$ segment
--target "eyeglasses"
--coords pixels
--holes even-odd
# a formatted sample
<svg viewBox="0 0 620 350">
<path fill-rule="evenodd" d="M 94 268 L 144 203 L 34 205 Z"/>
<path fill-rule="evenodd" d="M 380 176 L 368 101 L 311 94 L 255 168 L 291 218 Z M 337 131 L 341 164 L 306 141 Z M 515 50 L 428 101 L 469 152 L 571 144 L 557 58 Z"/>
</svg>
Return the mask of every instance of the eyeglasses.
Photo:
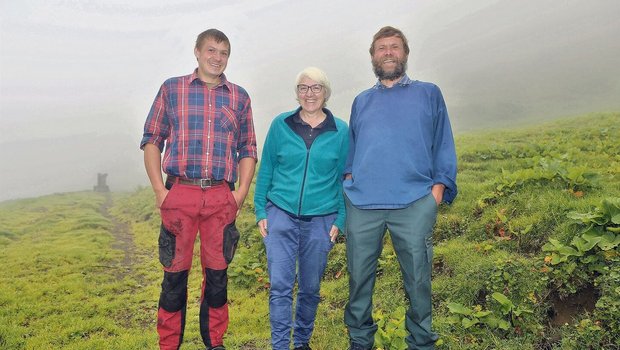
<svg viewBox="0 0 620 350">
<path fill-rule="evenodd" d="M 298 93 L 302 94 L 306 94 L 309 90 L 316 94 L 320 93 L 322 91 L 323 87 L 323 86 L 319 84 L 311 85 L 311 86 L 303 84 L 299 84 L 301 85 L 297 85 L 297 89 Z"/>
</svg>

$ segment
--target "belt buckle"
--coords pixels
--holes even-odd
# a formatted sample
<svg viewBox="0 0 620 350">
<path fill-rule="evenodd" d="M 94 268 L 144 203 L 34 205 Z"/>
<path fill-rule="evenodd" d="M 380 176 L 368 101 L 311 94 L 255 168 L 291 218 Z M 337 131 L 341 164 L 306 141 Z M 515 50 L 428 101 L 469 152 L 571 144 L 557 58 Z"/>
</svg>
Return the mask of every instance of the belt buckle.
<svg viewBox="0 0 620 350">
<path fill-rule="evenodd" d="M 204 189 L 208 187 L 211 187 L 212 183 L 212 180 L 210 179 L 200 179 L 200 185 L 201 189 Z"/>
</svg>

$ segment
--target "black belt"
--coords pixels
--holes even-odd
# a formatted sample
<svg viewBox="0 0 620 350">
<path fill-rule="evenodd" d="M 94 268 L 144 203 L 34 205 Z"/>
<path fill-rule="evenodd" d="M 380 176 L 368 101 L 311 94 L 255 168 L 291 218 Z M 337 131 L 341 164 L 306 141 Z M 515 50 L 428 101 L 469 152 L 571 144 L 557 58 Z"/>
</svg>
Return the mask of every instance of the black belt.
<svg viewBox="0 0 620 350">
<path fill-rule="evenodd" d="M 174 183 L 189 185 L 199 186 L 204 189 L 205 188 L 216 186 L 222 184 L 226 182 L 225 180 L 203 179 L 191 178 L 184 178 L 173 176 L 167 175 L 167 182 Z"/>
</svg>

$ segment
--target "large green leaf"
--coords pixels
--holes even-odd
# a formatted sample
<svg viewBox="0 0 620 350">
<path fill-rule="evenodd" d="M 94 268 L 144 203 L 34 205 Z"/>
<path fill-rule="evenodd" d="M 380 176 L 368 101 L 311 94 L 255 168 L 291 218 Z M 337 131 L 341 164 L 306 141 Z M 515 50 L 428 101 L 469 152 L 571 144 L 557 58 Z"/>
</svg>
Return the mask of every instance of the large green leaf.
<svg viewBox="0 0 620 350">
<path fill-rule="evenodd" d="M 552 258 L 550 262 L 553 265 L 557 265 L 567 260 L 568 257 L 567 256 L 558 254 L 554 252 L 553 254 L 552 252 L 551 258 Z"/>
<path fill-rule="evenodd" d="M 458 303 L 451 302 L 447 304 L 447 306 L 452 313 L 464 315 L 470 315 L 474 312 L 472 310 Z"/>
<path fill-rule="evenodd" d="M 582 252 L 586 252 L 590 250 L 599 243 L 602 239 L 602 232 L 599 227 L 594 227 L 587 231 L 580 237 L 577 236 L 573 238 L 571 244 L 575 246 L 578 250 Z"/>
<path fill-rule="evenodd" d="M 495 291 L 492 295 L 493 298 L 500 303 L 503 314 L 506 314 L 515 307 L 511 300 L 509 300 L 506 296 L 501 293 Z"/>
<path fill-rule="evenodd" d="M 620 235 L 617 235 L 611 232 L 606 232 L 602 237 L 601 241 L 597 245 L 604 251 L 612 249 L 620 245 Z"/>
<path fill-rule="evenodd" d="M 498 323 L 498 328 L 503 329 L 501 330 L 506 330 L 510 329 L 510 325 L 511 326 L 509 322 L 505 320 L 499 320 Z"/>
<path fill-rule="evenodd" d="M 544 244 L 542 248 L 543 251 L 556 251 L 560 248 L 564 246 L 561 242 L 555 239 L 551 238 L 550 238 L 548 243 Z"/>
<path fill-rule="evenodd" d="M 462 319 L 462 326 L 467 329 L 474 325 L 479 323 L 479 321 L 477 318 L 469 319 L 465 317 L 465 318 Z"/>
<path fill-rule="evenodd" d="M 477 318 L 483 318 L 493 313 L 491 312 L 493 311 L 484 310 L 473 313 L 475 314 L 472 315 Z"/>
<path fill-rule="evenodd" d="M 567 215 L 568 218 L 580 221 L 581 223 L 586 224 L 594 223 L 598 225 L 602 225 L 606 224 L 608 220 L 603 212 L 597 211 L 585 213 L 573 212 L 569 212 Z"/>
<path fill-rule="evenodd" d="M 561 254 L 567 256 L 583 256 L 583 251 L 579 251 L 571 247 L 567 246 L 562 246 L 557 250 L 559 254 Z"/>
<path fill-rule="evenodd" d="M 609 218 L 612 223 L 616 224 L 620 224 L 620 198 L 608 198 L 603 200 L 602 204 L 602 208 L 605 213 Z"/>
</svg>

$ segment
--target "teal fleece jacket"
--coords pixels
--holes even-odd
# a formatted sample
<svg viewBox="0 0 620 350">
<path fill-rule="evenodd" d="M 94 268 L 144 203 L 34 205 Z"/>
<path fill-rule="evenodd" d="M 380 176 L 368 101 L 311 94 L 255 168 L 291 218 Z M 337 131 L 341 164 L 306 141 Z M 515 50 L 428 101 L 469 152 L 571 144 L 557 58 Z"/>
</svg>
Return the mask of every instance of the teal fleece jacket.
<svg viewBox="0 0 620 350">
<path fill-rule="evenodd" d="M 268 200 L 284 211 L 297 216 L 318 216 L 339 213 L 334 225 L 344 232 L 345 218 L 345 208 L 342 187 L 343 174 L 348 151 L 348 125 L 343 121 L 335 117 L 325 108 L 326 115 L 335 123 L 336 130 L 325 131 L 316 138 L 308 150 L 302 137 L 295 133 L 287 123 L 285 119 L 290 118 L 299 110 L 282 113 L 273 120 L 265 140 L 256 183 L 254 201 L 257 222 L 267 218 L 265 207 Z"/>
</svg>

